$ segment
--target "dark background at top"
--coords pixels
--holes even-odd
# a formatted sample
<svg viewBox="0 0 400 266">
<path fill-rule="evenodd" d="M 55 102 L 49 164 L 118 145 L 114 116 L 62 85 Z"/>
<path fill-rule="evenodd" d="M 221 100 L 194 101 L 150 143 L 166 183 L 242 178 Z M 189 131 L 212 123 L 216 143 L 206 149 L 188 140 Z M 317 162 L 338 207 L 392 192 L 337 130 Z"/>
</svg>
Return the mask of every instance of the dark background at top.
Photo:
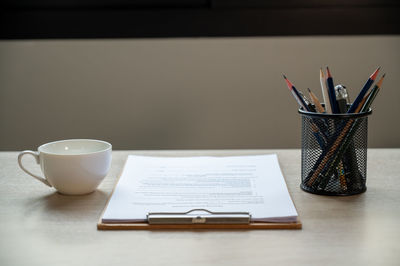
<svg viewBox="0 0 400 266">
<path fill-rule="evenodd" d="M 399 0 L 336 0 L 329 1 L 307 0 L 289 0 L 283 1 L 271 0 L 130 0 L 6 0 L 0 4 L 0 39 L 113 38 L 193 37 L 234 36 L 284 36 L 307 35 L 347 35 L 400 34 Z"/>
</svg>

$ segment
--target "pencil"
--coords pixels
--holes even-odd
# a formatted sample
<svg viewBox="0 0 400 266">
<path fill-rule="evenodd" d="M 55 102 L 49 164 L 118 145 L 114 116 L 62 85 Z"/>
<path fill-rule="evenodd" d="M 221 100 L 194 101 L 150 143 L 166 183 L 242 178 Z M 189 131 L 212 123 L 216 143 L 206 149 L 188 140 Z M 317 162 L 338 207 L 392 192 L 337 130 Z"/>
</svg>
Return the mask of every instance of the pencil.
<svg viewBox="0 0 400 266">
<path fill-rule="evenodd" d="M 293 84 L 289 81 L 285 75 L 283 75 L 284 78 L 290 91 L 291 91 L 294 97 L 298 103 L 304 110 L 309 111 L 309 109 L 303 98 L 299 93 L 298 91 Z"/>
<path fill-rule="evenodd" d="M 378 82 L 371 91 L 369 95 L 367 95 L 368 97 L 363 105 L 362 110 L 363 112 L 368 111 L 369 108 L 374 100 L 376 96 L 379 91 L 385 76 L 385 73 Z"/>
<path fill-rule="evenodd" d="M 324 74 L 322 68 L 320 68 L 320 81 L 322 93 L 324 104 L 325 102 L 325 108 L 327 113 L 332 113 L 332 109 L 328 98 L 327 97 L 328 93 L 326 89 L 325 80 Z"/>
<path fill-rule="evenodd" d="M 327 78 L 326 80 L 328 93 L 331 106 L 332 110 L 332 113 L 339 113 L 339 111 L 338 104 L 337 104 L 335 92 L 333 80 L 332 76 L 328 67 L 327 68 Z"/>
<path fill-rule="evenodd" d="M 359 104 L 362 100 L 376 78 L 377 75 L 380 69 L 380 67 L 378 67 L 374 72 L 368 79 L 366 83 L 364 85 L 357 97 L 352 104 L 347 112 L 348 113 L 353 113 L 357 108 Z"/>
<path fill-rule="evenodd" d="M 308 91 L 311 99 L 315 106 L 317 111 L 321 113 L 324 113 L 325 111 L 321 104 L 320 103 L 318 99 L 312 91 L 308 88 Z"/>
</svg>

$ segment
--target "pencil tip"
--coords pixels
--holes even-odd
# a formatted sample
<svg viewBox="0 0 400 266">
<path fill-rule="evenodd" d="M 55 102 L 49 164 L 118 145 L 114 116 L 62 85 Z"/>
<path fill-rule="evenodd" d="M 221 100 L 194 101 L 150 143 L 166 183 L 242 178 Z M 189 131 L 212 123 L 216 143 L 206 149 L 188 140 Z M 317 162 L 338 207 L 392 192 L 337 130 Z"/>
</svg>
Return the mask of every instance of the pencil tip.
<svg viewBox="0 0 400 266">
<path fill-rule="evenodd" d="M 292 83 L 289 81 L 285 75 L 283 75 L 284 78 L 286 82 L 289 89 L 292 90 L 292 87 L 294 87 Z"/>
<path fill-rule="evenodd" d="M 370 79 L 375 80 L 378 73 L 380 69 L 380 67 L 378 67 L 371 76 Z"/>
<path fill-rule="evenodd" d="M 327 71 L 327 76 L 330 77 L 331 77 L 331 74 L 328 66 L 326 67 Z"/>
<path fill-rule="evenodd" d="M 310 94 L 311 92 L 310 88 L 307 88 L 307 89 L 309 92 Z"/>
<path fill-rule="evenodd" d="M 324 77 L 324 73 L 322 67 L 320 69 L 320 78 L 323 78 Z"/>
<path fill-rule="evenodd" d="M 283 74 L 282 74 L 284 79 L 287 79 L 285 75 Z"/>
<path fill-rule="evenodd" d="M 386 73 L 384 74 L 383 75 L 380 79 L 376 85 L 376 86 L 380 88 L 381 87 Z"/>
</svg>

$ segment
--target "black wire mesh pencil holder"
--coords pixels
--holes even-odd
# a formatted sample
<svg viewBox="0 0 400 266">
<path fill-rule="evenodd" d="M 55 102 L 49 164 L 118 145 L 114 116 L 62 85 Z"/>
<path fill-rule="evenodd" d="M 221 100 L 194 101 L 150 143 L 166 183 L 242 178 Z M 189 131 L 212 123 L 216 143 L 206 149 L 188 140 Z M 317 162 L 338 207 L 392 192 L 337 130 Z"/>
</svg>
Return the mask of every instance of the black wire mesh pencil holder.
<svg viewBox="0 0 400 266">
<path fill-rule="evenodd" d="M 302 117 L 302 157 L 301 172 L 302 178 L 301 187 L 304 191 L 316 194 L 329 195 L 340 195 L 344 196 L 358 194 L 366 191 L 367 153 L 368 117 L 372 112 L 371 110 L 363 113 L 349 114 L 331 114 L 308 112 L 301 109 L 299 111 Z"/>
</svg>

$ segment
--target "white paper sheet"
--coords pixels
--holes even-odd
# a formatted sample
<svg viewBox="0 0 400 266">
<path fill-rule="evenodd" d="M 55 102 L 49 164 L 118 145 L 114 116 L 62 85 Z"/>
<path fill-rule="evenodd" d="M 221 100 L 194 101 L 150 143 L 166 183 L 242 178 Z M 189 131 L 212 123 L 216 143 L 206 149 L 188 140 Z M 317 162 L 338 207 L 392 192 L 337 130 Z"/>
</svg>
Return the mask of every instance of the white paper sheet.
<svg viewBox="0 0 400 266">
<path fill-rule="evenodd" d="M 146 214 L 150 212 L 184 212 L 194 209 L 202 208 L 215 212 L 249 212 L 253 221 L 278 222 L 292 222 L 297 220 L 297 213 L 289 194 L 280 169 L 277 157 L 275 154 L 272 155 L 214 157 L 161 157 L 129 156 L 121 176 L 102 218 L 102 222 L 138 222 L 146 220 Z"/>
</svg>

